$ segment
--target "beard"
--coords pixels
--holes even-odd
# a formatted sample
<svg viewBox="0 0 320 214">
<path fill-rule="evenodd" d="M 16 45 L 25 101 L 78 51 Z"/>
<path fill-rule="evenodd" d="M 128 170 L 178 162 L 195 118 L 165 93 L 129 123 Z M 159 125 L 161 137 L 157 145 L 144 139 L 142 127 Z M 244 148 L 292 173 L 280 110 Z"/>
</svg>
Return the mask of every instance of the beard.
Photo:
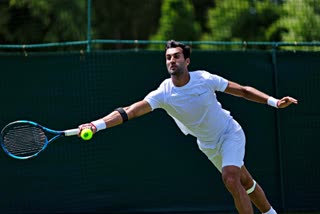
<svg viewBox="0 0 320 214">
<path fill-rule="evenodd" d="M 175 67 L 174 69 L 167 68 L 168 72 L 170 76 L 178 76 L 182 75 L 184 71 L 183 68 L 179 67 Z"/>
</svg>

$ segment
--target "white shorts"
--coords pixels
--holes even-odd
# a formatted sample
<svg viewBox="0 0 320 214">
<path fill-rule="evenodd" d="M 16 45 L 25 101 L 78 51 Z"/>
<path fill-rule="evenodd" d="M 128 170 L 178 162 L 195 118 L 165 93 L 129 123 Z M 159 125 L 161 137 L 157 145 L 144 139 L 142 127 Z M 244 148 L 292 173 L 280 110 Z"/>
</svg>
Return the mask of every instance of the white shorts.
<svg viewBox="0 0 320 214">
<path fill-rule="evenodd" d="M 199 140 L 197 141 L 199 148 L 208 158 L 215 166 L 221 173 L 224 166 L 236 166 L 240 168 L 244 165 L 245 145 L 245 135 L 241 127 L 235 120 L 231 120 L 225 132 L 220 138 L 217 143 L 213 142 L 211 147 L 203 147 L 200 145 L 208 145 L 208 142 L 203 143 Z"/>
</svg>

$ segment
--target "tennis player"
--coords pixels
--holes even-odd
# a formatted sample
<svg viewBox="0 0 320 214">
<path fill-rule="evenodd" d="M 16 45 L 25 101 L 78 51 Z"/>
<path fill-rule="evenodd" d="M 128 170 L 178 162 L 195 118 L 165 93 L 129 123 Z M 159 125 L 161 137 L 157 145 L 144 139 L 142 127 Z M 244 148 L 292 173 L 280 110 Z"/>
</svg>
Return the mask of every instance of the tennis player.
<svg viewBox="0 0 320 214">
<path fill-rule="evenodd" d="M 158 108 L 164 109 L 175 121 L 178 126 L 185 135 L 190 134 L 196 137 L 199 148 L 222 174 L 222 179 L 227 189 L 233 197 L 236 208 L 240 214 L 253 214 L 253 210 L 251 202 L 263 213 L 268 214 L 275 214 L 276 212 L 269 203 L 263 190 L 259 184 L 254 180 L 244 165 L 245 145 L 245 135 L 240 125 L 234 120 L 229 111 L 224 110 L 218 101 L 216 96 L 215 91 L 223 92 L 252 101 L 269 105 L 276 108 L 284 108 L 292 104 L 298 104 L 297 100 L 288 96 L 278 99 L 272 97 L 250 86 L 244 86 L 208 72 L 201 70 L 189 72 L 188 67 L 190 60 L 191 48 L 186 45 L 172 40 L 167 42 L 165 54 L 167 69 L 171 77 L 163 81 L 157 89 L 149 93 L 144 99 L 124 108 L 119 108 L 102 118 L 79 126 L 79 129 L 90 128 L 95 132 L 121 124 L 128 120 L 144 115 Z"/>
</svg>

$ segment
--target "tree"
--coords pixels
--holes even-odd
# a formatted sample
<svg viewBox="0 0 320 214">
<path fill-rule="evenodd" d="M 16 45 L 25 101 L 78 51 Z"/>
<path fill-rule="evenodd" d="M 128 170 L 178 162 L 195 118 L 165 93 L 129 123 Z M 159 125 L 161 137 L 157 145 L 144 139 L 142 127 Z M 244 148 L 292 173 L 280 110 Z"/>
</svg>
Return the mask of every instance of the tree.
<svg viewBox="0 0 320 214">
<path fill-rule="evenodd" d="M 156 34 L 150 37 L 150 40 L 168 40 L 172 39 L 182 41 L 195 41 L 200 39 L 201 31 L 200 24 L 196 21 L 195 16 L 194 9 L 193 5 L 190 0 L 164 0 L 161 9 L 161 16 L 158 30 Z M 151 45 L 150 48 L 159 48 L 163 49 L 163 45 L 159 46 L 160 45 Z"/>
<path fill-rule="evenodd" d="M 280 41 L 293 42 L 302 42 L 320 41 L 320 28 L 319 30 L 320 23 L 320 0 L 287 0 L 283 5 L 283 16 L 272 25 L 268 31 L 268 35 L 276 35 Z"/>
<path fill-rule="evenodd" d="M 213 0 L 192 0 L 192 3 L 194 7 L 195 15 L 195 20 L 200 24 L 202 32 L 208 32 L 209 30 L 206 25 L 208 20 L 207 19 L 207 13 L 209 9 L 215 7 L 215 1 Z"/>
<path fill-rule="evenodd" d="M 60 0 L 51 1 L 45 0 L 8 0 L 1 4 L 2 17 L 0 23 L 0 39 L 6 43 L 23 44 L 35 43 L 54 42 L 80 40 L 84 40 L 86 37 L 86 0 L 70 0 L 66 1 Z"/>
<path fill-rule="evenodd" d="M 0 43 L 23 44 L 72 41 L 87 40 L 87 4 L 88 0 L 0 0 L 0 11 L 1 15 L 0 24 Z M 111 0 L 105 1 L 91 0 L 91 39 L 98 39 L 133 40 L 141 40 L 148 39 L 150 35 L 155 33 L 157 29 L 157 22 L 160 16 L 160 12 L 161 0 Z M 115 45 L 105 45 L 109 48 L 125 48 L 128 46 L 121 44 Z M 104 45 L 99 46 L 104 48 Z"/>
<path fill-rule="evenodd" d="M 92 0 L 92 18 L 93 38 L 101 39 L 130 40 L 147 40 L 151 34 L 155 33 L 158 26 L 154 23 L 157 23 L 160 16 L 160 12 L 161 0 L 110 0 L 104 1 Z M 107 45 L 108 47 L 123 48 L 127 47 L 129 45 L 119 44 L 114 45 Z"/>
<path fill-rule="evenodd" d="M 260 1 L 244 0 L 240 1 L 236 0 L 230 0 L 226 1 L 220 0 L 216 0 L 216 6 L 208 11 L 208 28 L 211 32 L 203 34 L 202 40 L 207 41 L 269 41 L 270 38 L 267 37 L 266 31 L 274 22 L 280 18 L 281 12 L 281 8 L 278 3 L 270 1 Z M 207 48 L 207 46 L 202 46 L 202 48 Z"/>
</svg>

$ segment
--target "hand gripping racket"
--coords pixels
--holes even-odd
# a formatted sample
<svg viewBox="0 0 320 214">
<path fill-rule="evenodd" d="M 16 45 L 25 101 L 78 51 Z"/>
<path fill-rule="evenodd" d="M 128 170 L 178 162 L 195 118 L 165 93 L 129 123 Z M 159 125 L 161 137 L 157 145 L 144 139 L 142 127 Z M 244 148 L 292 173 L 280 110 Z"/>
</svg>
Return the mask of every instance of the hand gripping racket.
<svg viewBox="0 0 320 214">
<path fill-rule="evenodd" d="M 79 128 L 69 130 L 59 131 L 54 130 L 44 127 L 37 123 L 31 121 L 23 120 L 17 120 L 19 121 L 12 122 L 8 124 L 2 129 L 1 134 L 1 145 L 5 152 L 10 156 L 17 159 L 26 159 L 34 157 L 46 148 L 48 144 L 61 137 L 66 136 L 73 136 L 79 134 Z M 50 134 L 54 136 L 48 140 L 48 136 Z"/>
</svg>

